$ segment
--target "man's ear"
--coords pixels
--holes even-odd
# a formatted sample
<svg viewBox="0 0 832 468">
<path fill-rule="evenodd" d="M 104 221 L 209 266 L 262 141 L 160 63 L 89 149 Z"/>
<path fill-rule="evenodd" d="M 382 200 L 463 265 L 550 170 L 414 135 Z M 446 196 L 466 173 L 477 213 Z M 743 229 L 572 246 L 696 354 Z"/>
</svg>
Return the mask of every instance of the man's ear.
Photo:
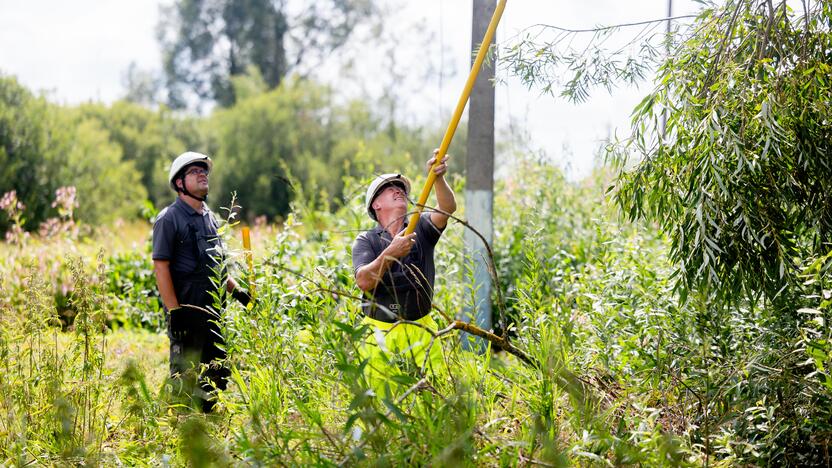
<svg viewBox="0 0 832 468">
<path fill-rule="evenodd" d="M 183 186 L 184 182 L 182 178 L 181 178 L 177 178 L 175 181 L 176 186 L 181 190 L 185 188 Z"/>
</svg>

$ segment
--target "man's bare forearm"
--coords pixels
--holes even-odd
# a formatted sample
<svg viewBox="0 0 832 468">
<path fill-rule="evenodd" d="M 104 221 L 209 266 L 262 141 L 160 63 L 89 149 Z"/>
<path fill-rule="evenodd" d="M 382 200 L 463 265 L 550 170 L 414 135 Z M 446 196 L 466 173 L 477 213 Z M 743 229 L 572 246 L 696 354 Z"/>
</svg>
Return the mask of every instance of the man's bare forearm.
<svg viewBox="0 0 832 468">
<path fill-rule="evenodd" d="M 361 267 L 356 271 L 355 276 L 356 283 L 364 292 L 373 291 L 392 264 L 407 255 L 416 241 L 416 234 L 412 233 L 407 235 L 398 235 L 393 238 L 388 246 L 382 251 L 380 255 L 371 262 Z"/>
<path fill-rule="evenodd" d="M 437 208 L 442 212 L 435 211 L 430 214 L 431 220 L 436 227 L 442 229 L 447 225 L 448 216 L 443 213 L 448 213 L 450 214 L 456 211 L 457 206 L 454 194 L 444 177 L 437 177 L 434 184 L 437 200 Z"/>
<path fill-rule="evenodd" d="M 435 188 L 438 208 L 443 211 L 449 213 L 455 213 L 457 206 L 454 193 L 444 177 L 437 177 L 435 183 Z"/>
<path fill-rule="evenodd" d="M 176 297 L 169 266 L 170 262 L 166 260 L 154 260 L 154 268 L 158 290 L 163 303 L 167 310 L 171 310 L 179 307 L 178 299 Z"/>
<path fill-rule="evenodd" d="M 368 292 L 373 290 L 381 280 L 383 276 L 387 271 L 394 260 L 383 252 L 375 260 L 361 267 L 355 273 L 356 283 L 361 290 Z"/>
</svg>

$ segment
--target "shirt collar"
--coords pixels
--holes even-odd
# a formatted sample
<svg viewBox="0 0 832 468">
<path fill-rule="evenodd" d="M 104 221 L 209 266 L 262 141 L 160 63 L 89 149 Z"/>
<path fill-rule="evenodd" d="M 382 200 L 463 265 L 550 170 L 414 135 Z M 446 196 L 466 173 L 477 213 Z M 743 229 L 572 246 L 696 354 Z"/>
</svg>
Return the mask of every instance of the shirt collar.
<svg viewBox="0 0 832 468">
<path fill-rule="evenodd" d="M 198 213 L 195 209 L 179 197 L 177 197 L 175 203 L 179 204 L 180 208 L 182 208 L 188 215 L 195 216 L 204 216 L 207 212 L 207 208 L 204 202 L 202 202 L 203 206 L 203 214 Z"/>
<path fill-rule="evenodd" d="M 387 234 L 387 230 L 382 227 L 380 223 L 377 223 L 376 227 L 374 227 L 371 231 L 375 233 L 376 235 L 383 236 L 386 232 Z M 410 216 L 406 214 L 403 225 L 403 229 L 406 229 L 409 223 L 409 220 Z"/>
</svg>

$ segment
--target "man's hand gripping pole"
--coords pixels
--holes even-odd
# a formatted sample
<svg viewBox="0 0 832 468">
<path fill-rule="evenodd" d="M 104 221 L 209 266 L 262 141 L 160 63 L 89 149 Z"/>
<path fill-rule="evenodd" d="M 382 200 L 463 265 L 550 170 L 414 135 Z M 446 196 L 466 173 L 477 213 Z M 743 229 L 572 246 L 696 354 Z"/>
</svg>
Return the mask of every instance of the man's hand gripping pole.
<svg viewBox="0 0 832 468">
<path fill-rule="evenodd" d="M 411 216 L 405 235 L 413 233 L 435 181 L 436 175 L 433 170 L 442 163 L 455 133 L 477 77 L 489 48 L 506 5 L 507 0 L 500 0 L 494 12 L 473 64 L 467 81 L 458 102 L 451 120 L 447 128 L 434 163 L 428 172 L 427 179 L 419 197 L 415 211 Z"/>
</svg>

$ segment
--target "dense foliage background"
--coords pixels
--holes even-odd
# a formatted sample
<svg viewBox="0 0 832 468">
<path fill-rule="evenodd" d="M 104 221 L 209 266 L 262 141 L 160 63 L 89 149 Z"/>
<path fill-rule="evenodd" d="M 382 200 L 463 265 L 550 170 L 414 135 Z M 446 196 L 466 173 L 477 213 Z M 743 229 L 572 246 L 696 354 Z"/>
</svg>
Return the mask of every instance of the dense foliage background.
<svg viewBox="0 0 832 468">
<path fill-rule="evenodd" d="M 610 162 L 584 181 L 568 181 L 557 168 L 525 154 L 500 153 L 505 164 L 495 192 L 494 238 L 495 322 L 514 350 L 475 355 L 460 350 L 460 332 L 446 328 L 436 337 L 448 364 L 448 375 L 432 376 L 405 362 L 391 378 L 389 391 L 376 392 L 367 384 L 357 347 L 369 332 L 362 327 L 348 250 L 358 232 L 371 226 L 362 207 L 365 183 L 377 172 L 400 169 L 420 181 L 421 162 L 438 140 L 436 129 L 404 125 L 365 101 L 350 100 L 308 78 L 282 74 L 274 84 L 255 66 L 240 72 L 219 71 L 212 112 L 200 115 L 128 102 L 59 106 L 26 90 L 11 77 L 0 77 L 0 221 L 6 234 L 0 255 L 0 464 L 253 465 L 488 465 L 798 466 L 829 465 L 832 436 L 832 354 L 829 219 L 829 122 L 832 2 L 810 2 L 797 12 L 786 3 L 747 0 L 704 5 L 701 14 L 668 42 L 644 46 L 642 60 L 620 62 L 603 54 L 548 53 L 569 36 L 544 44 L 523 40 L 503 56 L 508 69 L 551 92 L 557 90 L 558 67 L 566 64 L 574 78 L 563 81 L 564 95 L 580 102 L 594 86 L 634 80 L 653 64 L 659 67 L 654 89 L 634 111 L 632 133 L 609 146 Z M 253 274 L 259 302 L 252 311 L 229 305 L 222 319 L 234 381 L 221 396 L 216 415 L 189 412 L 167 380 L 167 341 L 149 256 L 149 219 L 173 198 L 166 181 L 168 161 L 185 149 L 205 150 L 216 160 L 211 205 L 227 219 L 222 231 L 231 248 L 231 269 L 246 285 Z M 470 303 L 462 244 L 465 212 L 449 225 L 437 251 L 436 320 L 445 328 Z M 240 261 L 238 220 L 254 224 L 256 266 L 251 272 Z M 457 136 L 451 178 L 458 195 L 463 193 L 461 134 Z M 346 2 L 344 8 L 368 7 L 370 3 Z"/>
<path fill-rule="evenodd" d="M 364 101 L 356 100 L 336 104 L 333 90 L 306 80 L 289 80 L 273 91 L 254 92 L 231 108 L 218 109 L 207 117 L 177 115 L 163 106 L 153 110 L 123 100 L 108 106 L 93 103 L 76 106 L 58 106 L 32 94 L 11 77 L 0 77 L 0 159 L 3 163 L 0 190 L 4 193 L 14 190 L 25 207 L 24 230 L 37 230 L 42 222 L 58 213 L 51 205 L 58 187 L 73 186 L 78 190 L 76 218 L 91 227 L 140 215 L 148 199 L 157 210 L 172 202 L 175 194 L 166 182 L 171 161 L 184 150 L 202 151 L 212 156 L 217 166 L 212 178 L 212 198 L 219 207 L 230 204 L 230 193 L 237 190 L 247 221 L 263 215 L 270 221 L 285 218 L 297 189 L 316 199 L 323 193 L 333 208 L 340 203 L 344 175 L 360 175 L 370 181 L 376 168 L 383 172 L 416 170 L 435 146 L 439 130 L 399 125 L 392 137 L 374 110 Z M 465 146 L 465 132 L 461 132 L 451 150 L 457 151 L 452 168 L 464 167 L 464 154 L 457 149 Z M 8 229 L 12 221 L 4 215 L 0 221 L 0 229 Z M 292 186 L 292 180 L 302 181 L 302 187 Z"/>
</svg>

